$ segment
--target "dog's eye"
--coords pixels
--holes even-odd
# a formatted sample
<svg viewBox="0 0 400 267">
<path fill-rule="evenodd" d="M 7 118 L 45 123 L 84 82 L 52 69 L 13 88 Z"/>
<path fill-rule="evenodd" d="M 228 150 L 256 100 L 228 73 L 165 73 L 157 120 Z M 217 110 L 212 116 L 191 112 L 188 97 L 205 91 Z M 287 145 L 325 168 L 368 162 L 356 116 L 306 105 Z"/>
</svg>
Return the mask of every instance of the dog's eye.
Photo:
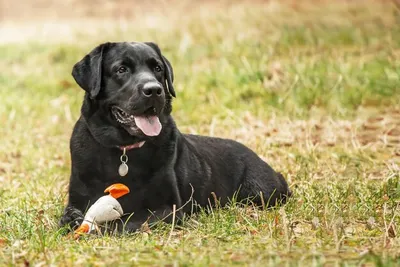
<svg viewBox="0 0 400 267">
<path fill-rule="evenodd" d="M 163 71 L 162 70 L 161 66 L 159 65 L 157 65 L 154 69 L 154 71 L 159 72 Z"/>
<path fill-rule="evenodd" d="M 117 69 L 117 73 L 121 74 L 127 72 L 127 68 L 124 66 L 122 66 Z"/>
</svg>

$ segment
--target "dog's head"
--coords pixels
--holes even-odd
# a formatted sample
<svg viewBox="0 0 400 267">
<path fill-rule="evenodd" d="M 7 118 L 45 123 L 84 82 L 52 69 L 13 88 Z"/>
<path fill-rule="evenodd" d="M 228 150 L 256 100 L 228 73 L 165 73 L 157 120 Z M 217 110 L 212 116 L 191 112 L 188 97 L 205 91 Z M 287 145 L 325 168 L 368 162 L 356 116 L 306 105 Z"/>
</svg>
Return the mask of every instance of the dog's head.
<svg viewBox="0 0 400 267">
<path fill-rule="evenodd" d="M 173 84 L 173 72 L 170 62 L 162 55 L 158 46 L 153 43 L 107 43 L 100 45 L 94 49 L 73 67 L 72 75 L 80 87 L 86 91 L 86 101 L 90 101 L 90 108 L 88 117 L 95 116 L 104 123 L 106 121 L 107 126 L 126 131 L 130 136 L 143 137 L 159 135 L 162 129 L 162 123 L 171 111 L 171 100 L 175 95 Z"/>
</svg>

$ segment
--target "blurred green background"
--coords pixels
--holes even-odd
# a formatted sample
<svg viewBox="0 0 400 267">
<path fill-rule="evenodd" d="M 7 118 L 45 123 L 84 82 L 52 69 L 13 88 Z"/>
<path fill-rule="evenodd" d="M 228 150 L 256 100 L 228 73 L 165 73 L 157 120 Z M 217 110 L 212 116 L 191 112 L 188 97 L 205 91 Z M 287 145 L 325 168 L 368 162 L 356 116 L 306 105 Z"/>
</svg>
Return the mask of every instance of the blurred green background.
<svg viewBox="0 0 400 267">
<path fill-rule="evenodd" d="M 348 260 L 352 264 L 398 264 L 400 245 L 398 234 L 400 190 L 400 26 L 399 3 L 395 1 L 276 1 L 160 1 L 76 1 L 19 1 L 1 0 L 0 10 L 0 262 L 5 264 L 86 265 L 132 264 L 221 265 L 307 264 L 321 265 L 338 264 Z M 211 216 L 201 214 L 192 218 L 181 228 L 171 230 L 171 226 L 165 225 L 124 238 L 92 238 L 78 244 L 62 235 L 57 226 L 66 198 L 70 166 L 69 141 L 73 125 L 79 116 L 83 93 L 70 75 L 72 66 L 98 44 L 107 41 L 155 41 L 174 67 L 177 97 L 174 101 L 173 115 L 181 131 L 235 139 L 246 144 L 279 171 L 284 173 L 295 195 L 285 207 L 272 211 L 256 211 L 234 207 L 217 211 Z"/>
</svg>

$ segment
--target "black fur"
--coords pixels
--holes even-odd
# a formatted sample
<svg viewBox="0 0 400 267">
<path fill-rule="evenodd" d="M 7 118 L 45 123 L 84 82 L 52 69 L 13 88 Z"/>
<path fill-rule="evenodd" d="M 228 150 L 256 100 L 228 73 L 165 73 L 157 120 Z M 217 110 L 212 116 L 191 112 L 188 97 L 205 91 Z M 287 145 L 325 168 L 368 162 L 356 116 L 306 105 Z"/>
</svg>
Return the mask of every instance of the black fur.
<svg viewBox="0 0 400 267">
<path fill-rule="evenodd" d="M 122 218 L 126 231 L 135 231 L 148 219 L 152 221 L 162 218 L 171 213 L 174 203 L 178 210 L 177 217 L 181 218 L 183 214 L 195 211 L 193 203 L 203 207 L 214 202 L 213 191 L 223 206 L 236 194 L 238 200 L 244 200 L 250 197 L 257 204 L 264 203 L 269 206 L 284 202 L 291 193 L 284 178 L 263 161 L 252 151 L 240 143 L 231 140 L 183 134 L 178 130 L 171 115 L 171 99 L 176 96 L 173 84 L 173 71 L 171 65 L 155 43 L 107 43 L 97 47 L 74 66 L 72 74 L 76 81 L 86 92 L 81 111 L 81 115 L 74 128 L 70 143 L 72 166 L 69 189 L 69 202 L 60 221 L 61 226 L 68 224 L 73 228 L 82 221 L 85 210 L 99 198 L 104 195 L 103 190 L 111 184 L 119 182 L 126 184 L 130 189 L 130 193 L 118 199 L 127 215 Z M 146 136 L 139 130 L 132 129 L 118 123 L 112 114 L 111 107 L 116 105 L 136 116 L 144 114 L 149 107 L 153 107 L 162 125 L 161 133 L 155 137 Z M 133 144 L 145 140 L 145 146 L 127 151 L 129 171 L 126 177 L 119 177 L 118 169 L 122 152 L 119 147 Z M 143 84 L 146 80 L 156 82 L 162 86 L 162 94 L 158 97 L 146 99 L 141 92 Z M 126 67 L 127 72 L 120 73 L 116 70 L 122 65 Z M 154 71 L 157 64 L 161 67 L 162 71 Z"/>
</svg>

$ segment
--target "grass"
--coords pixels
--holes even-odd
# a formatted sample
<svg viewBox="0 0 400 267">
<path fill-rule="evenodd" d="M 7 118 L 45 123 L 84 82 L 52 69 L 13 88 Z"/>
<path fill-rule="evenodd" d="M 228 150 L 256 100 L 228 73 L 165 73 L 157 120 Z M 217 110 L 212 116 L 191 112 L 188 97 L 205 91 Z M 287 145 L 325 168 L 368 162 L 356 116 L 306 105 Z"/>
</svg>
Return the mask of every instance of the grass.
<svg viewBox="0 0 400 267">
<path fill-rule="evenodd" d="M 0 265 L 133 265 L 171 265 L 218 266 L 222 265 L 377 266 L 399 266 L 400 259 L 400 18 L 398 9 L 393 5 L 377 1 L 357 2 L 327 2 L 316 5 L 311 2 L 230 2 L 207 3 L 200 6 L 185 1 L 166 15 L 162 7 L 132 18 L 129 22 L 113 23 L 103 27 L 87 20 L 87 27 L 74 27 L 70 35 L 52 39 L 29 39 L 19 43 L 1 43 L 0 53 Z M 295 195 L 286 206 L 268 211 L 258 210 L 233 203 L 228 207 L 201 213 L 186 220 L 181 227 L 162 224 L 133 235 L 121 237 L 92 237 L 76 242 L 63 235 L 57 224 L 65 204 L 70 168 L 69 139 L 74 123 L 79 115 L 83 94 L 70 76 L 71 66 L 98 43 L 111 40 L 152 40 L 158 43 L 174 66 L 177 97 L 174 103 L 173 115 L 182 132 L 219 136 L 238 140 L 249 146 L 286 177 Z"/>
</svg>

